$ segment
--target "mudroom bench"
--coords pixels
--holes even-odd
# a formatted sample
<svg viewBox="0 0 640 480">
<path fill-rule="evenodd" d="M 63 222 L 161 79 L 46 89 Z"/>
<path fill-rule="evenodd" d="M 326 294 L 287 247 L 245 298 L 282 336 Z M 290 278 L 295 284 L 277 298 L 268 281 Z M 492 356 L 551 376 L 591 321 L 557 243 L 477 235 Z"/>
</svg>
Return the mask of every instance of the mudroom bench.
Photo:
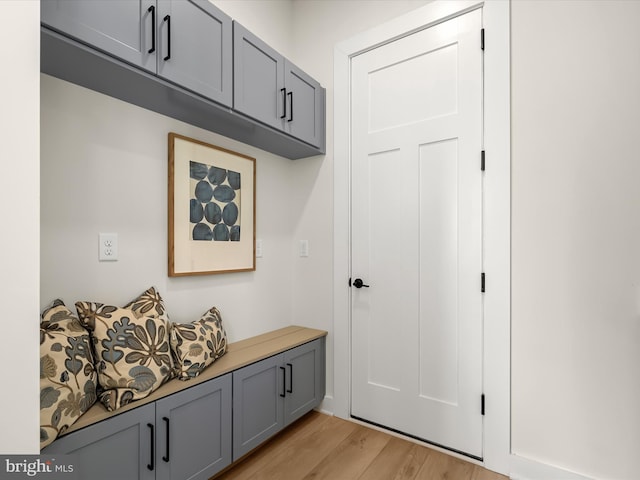
<svg viewBox="0 0 640 480">
<path fill-rule="evenodd" d="M 243 456 L 280 430 L 319 405 L 325 395 L 325 339 L 328 332 L 297 326 L 291 326 L 229 344 L 225 355 L 217 360 L 197 377 L 188 381 L 172 380 L 145 398 L 131 403 L 111 413 L 97 403 L 70 427 L 68 431 L 43 450 L 42 454 L 70 454 L 79 478 L 131 480 L 135 479 L 156 480 L 206 480 Z"/>
</svg>

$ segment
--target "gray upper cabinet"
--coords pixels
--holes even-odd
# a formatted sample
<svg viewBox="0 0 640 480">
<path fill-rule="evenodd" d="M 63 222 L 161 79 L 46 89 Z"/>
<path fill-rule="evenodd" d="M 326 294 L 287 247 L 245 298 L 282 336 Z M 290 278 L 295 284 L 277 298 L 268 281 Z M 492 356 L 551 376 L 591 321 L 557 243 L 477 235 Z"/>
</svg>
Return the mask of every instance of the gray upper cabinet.
<svg viewBox="0 0 640 480">
<path fill-rule="evenodd" d="M 46 0 L 41 3 L 41 21 L 46 26 L 172 82 L 182 87 L 228 107 L 232 105 L 232 19 L 207 0 L 144 0 L 132 1 L 94 0 L 89 1 L 67 0 Z"/>
<path fill-rule="evenodd" d="M 284 57 L 237 22 L 233 22 L 234 48 L 234 109 L 268 125 L 281 130 L 284 124 L 286 94 L 284 90 Z"/>
<path fill-rule="evenodd" d="M 156 401 L 156 425 L 159 450 L 156 455 L 158 479 L 187 480 L 207 480 L 231 463 L 232 449 L 231 411 L 232 407 L 232 394 L 231 375 L 226 375 Z"/>
<path fill-rule="evenodd" d="M 232 19 L 217 8 L 207 0 L 158 0 L 157 39 L 157 71 L 158 75 L 194 92 L 227 106 L 232 105 Z"/>
<path fill-rule="evenodd" d="M 285 116 L 285 130 L 293 136 L 301 140 L 316 146 L 323 144 L 324 124 L 325 115 L 324 110 L 324 90 L 318 82 L 287 60 L 285 60 L 285 85 L 288 111 Z"/>
<path fill-rule="evenodd" d="M 62 454 L 74 455 L 74 472 L 79 479 L 105 480 L 123 479 L 132 480 L 155 480 L 155 406 L 150 404 L 119 415 L 108 420 L 90 426 L 57 439 L 42 451 L 43 455 Z"/>
<path fill-rule="evenodd" d="M 45 73 L 176 119 L 217 133 L 291 159 L 303 158 L 325 153 L 325 90 L 318 83 L 212 4 L 209 0 L 42 0 L 41 5 L 41 72 Z"/>
<path fill-rule="evenodd" d="M 300 140 L 317 147 L 324 146 L 325 93 L 321 85 L 244 27 L 237 22 L 233 22 L 234 47 L 234 92 L 233 105 L 234 109 L 254 119 L 285 132 Z"/>
<path fill-rule="evenodd" d="M 41 2 L 41 22 L 50 28 L 151 72 L 156 73 L 156 51 L 153 47 L 156 40 L 155 23 L 157 17 L 155 0 L 125 1 L 99 0 L 84 1 L 72 0 L 46 0 Z"/>
</svg>

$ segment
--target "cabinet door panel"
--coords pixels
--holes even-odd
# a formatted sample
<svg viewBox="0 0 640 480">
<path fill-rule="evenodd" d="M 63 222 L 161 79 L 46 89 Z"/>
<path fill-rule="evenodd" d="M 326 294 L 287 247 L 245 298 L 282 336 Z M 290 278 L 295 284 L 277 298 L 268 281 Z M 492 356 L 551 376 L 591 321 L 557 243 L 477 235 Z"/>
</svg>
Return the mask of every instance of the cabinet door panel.
<svg viewBox="0 0 640 480">
<path fill-rule="evenodd" d="M 229 374 L 172 395 L 156 402 L 156 419 L 158 442 L 158 479 L 193 480 L 206 480 L 231 463 L 231 405 L 232 386 L 231 375 Z"/>
<path fill-rule="evenodd" d="M 285 426 L 294 421 L 320 404 L 324 396 L 324 377 L 323 373 L 324 365 L 324 358 L 322 344 L 323 339 L 319 339 L 285 352 L 285 363 L 287 370 L 285 406 Z"/>
<path fill-rule="evenodd" d="M 271 436 L 279 431 L 284 426 L 283 417 L 284 371 L 282 367 L 283 355 L 281 354 L 261 361 L 238 370 L 233 373 L 233 430 L 234 434 L 233 443 L 233 457 L 234 461 L 242 456 Z"/>
<path fill-rule="evenodd" d="M 285 60 L 286 69 L 285 74 L 285 87 L 290 94 L 285 126 L 287 132 L 299 139 L 315 146 L 320 146 L 322 142 L 324 115 L 324 91 L 318 82 L 290 62 Z"/>
<path fill-rule="evenodd" d="M 229 107 L 232 103 L 232 20 L 207 0 L 158 0 L 158 75 L 192 91 Z"/>
<path fill-rule="evenodd" d="M 259 121 L 278 129 L 283 129 L 283 120 L 284 108 L 283 104 L 286 98 L 281 90 L 284 86 L 284 58 L 277 52 L 238 23 L 234 21 L 234 108 L 238 111 Z"/>
<path fill-rule="evenodd" d="M 154 32 L 152 11 L 156 5 L 155 0 L 145 0 L 123 1 L 101 0 L 82 1 L 74 0 L 46 0 L 41 3 L 41 20 L 43 24 L 103 51 L 144 69 L 155 73 L 156 69 L 155 51 L 150 53 Z"/>
<path fill-rule="evenodd" d="M 43 454 L 74 454 L 74 470 L 77 474 L 77 478 L 99 480 L 129 479 L 134 480 L 154 480 L 157 463 L 152 458 L 152 435 L 155 431 L 147 425 L 154 425 L 155 417 L 155 405 L 146 405 L 69 434 L 58 439 L 42 451 Z"/>
</svg>

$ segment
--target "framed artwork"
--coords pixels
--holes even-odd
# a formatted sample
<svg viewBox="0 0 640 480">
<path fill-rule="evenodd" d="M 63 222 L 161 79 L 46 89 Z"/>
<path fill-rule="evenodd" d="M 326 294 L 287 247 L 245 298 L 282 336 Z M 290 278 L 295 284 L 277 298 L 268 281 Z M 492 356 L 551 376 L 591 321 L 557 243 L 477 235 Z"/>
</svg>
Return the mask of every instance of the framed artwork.
<svg viewBox="0 0 640 480">
<path fill-rule="evenodd" d="M 168 210 L 168 264 L 170 277 L 211 274 L 255 270 L 255 159 L 232 151 L 174 133 L 169 133 Z"/>
</svg>

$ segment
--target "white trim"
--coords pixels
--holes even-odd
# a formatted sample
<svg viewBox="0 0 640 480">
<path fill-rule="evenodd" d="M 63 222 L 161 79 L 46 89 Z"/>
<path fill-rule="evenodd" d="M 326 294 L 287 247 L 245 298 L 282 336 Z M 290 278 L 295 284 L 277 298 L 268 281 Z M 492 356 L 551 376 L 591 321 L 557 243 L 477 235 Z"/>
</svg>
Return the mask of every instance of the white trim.
<svg viewBox="0 0 640 480">
<path fill-rule="evenodd" d="M 317 410 L 325 414 L 332 416 L 334 415 L 333 400 L 333 396 L 327 395 L 326 394 L 323 400 Z"/>
<path fill-rule="evenodd" d="M 484 362 L 484 391 L 487 399 L 484 423 L 484 467 L 508 475 L 510 466 L 510 121 L 509 2 L 505 0 L 463 0 L 457 1 L 437 0 L 417 10 L 356 36 L 337 45 L 334 52 L 334 336 L 334 387 L 333 410 L 335 415 L 342 418 L 350 418 L 350 316 L 348 279 L 350 275 L 350 210 L 342 207 L 350 203 L 350 60 L 357 54 L 475 8 L 483 6 L 483 24 L 487 33 L 484 63 L 485 101 L 485 149 L 487 153 L 487 170 L 485 174 L 485 269 L 487 276 L 487 291 L 485 299 Z"/>
<path fill-rule="evenodd" d="M 511 455 L 511 480 L 518 480 L 593 480 L 592 478 L 580 475 L 560 468 L 545 464 L 515 455 Z"/>
</svg>

